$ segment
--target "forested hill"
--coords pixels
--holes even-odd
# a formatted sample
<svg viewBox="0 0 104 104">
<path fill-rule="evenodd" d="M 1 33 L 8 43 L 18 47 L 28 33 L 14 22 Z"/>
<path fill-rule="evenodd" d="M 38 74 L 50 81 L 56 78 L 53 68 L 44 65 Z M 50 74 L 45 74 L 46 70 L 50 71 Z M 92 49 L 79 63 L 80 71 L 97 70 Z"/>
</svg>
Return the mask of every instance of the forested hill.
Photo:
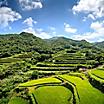
<svg viewBox="0 0 104 104">
<path fill-rule="evenodd" d="M 101 48 L 104 48 L 104 41 L 100 42 L 95 43 L 95 45 Z"/>
<path fill-rule="evenodd" d="M 46 40 L 51 44 L 53 48 L 69 48 L 76 47 L 85 48 L 89 48 L 90 47 L 91 49 L 92 45 L 92 44 L 84 40 L 79 41 L 70 39 L 69 38 L 61 37 L 56 37 Z"/>
<path fill-rule="evenodd" d="M 40 51 L 38 52 L 44 51 L 48 51 L 49 49 L 49 48 L 48 44 L 44 40 L 37 37 L 32 34 L 23 32 L 19 34 L 14 34 L 0 35 L 0 53 L 1 53 L 5 54 L 6 52 L 6 56 L 8 54 L 12 55 L 13 54 L 24 52 L 30 52 L 35 50 L 36 51 Z"/>
<path fill-rule="evenodd" d="M 85 48 L 90 49 L 94 49 L 99 50 L 99 47 L 102 47 L 103 43 L 104 42 L 100 43 L 97 43 L 98 47 L 97 48 L 95 44 L 92 44 L 84 40 L 78 41 L 70 39 L 63 37 L 55 37 L 50 39 L 46 39 L 44 40 L 38 37 L 37 37 L 30 33 L 23 32 L 19 34 L 14 34 L 0 35 L 0 55 L 1 57 L 7 55 L 5 56 L 9 56 L 17 53 L 26 52 L 36 51 L 40 53 L 50 53 L 59 51 L 65 49 L 70 49 L 68 48 L 73 49 L 73 48 L 76 49 L 81 49 Z"/>
</svg>

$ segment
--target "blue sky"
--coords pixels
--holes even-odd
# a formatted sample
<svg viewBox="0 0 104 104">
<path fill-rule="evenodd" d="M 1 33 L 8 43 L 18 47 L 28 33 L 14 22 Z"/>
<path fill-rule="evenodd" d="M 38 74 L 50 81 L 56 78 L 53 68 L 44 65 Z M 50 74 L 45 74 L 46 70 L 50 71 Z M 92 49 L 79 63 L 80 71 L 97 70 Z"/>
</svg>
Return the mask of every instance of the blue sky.
<svg viewBox="0 0 104 104">
<path fill-rule="evenodd" d="M 49 38 L 58 36 L 62 36 L 67 37 L 73 39 L 80 40 L 84 39 L 90 42 L 97 42 L 104 41 L 104 0 L 0 0 L 0 34 L 15 33 L 19 33 L 23 31 L 28 32 L 30 32 L 39 37 L 44 38 Z"/>
</svg>

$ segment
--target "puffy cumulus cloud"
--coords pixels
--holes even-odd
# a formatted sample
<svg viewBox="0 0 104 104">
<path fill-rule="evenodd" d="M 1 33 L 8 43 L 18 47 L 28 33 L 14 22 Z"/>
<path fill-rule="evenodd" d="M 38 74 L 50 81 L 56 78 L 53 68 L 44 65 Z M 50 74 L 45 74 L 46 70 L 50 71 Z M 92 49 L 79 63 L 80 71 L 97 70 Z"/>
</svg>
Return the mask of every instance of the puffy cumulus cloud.
<svg viewBox="0 0 104 104">
<path fill-rule="evenodd" d="M 29 27 L 27 28 L 21 31 L 25 32 L 32 33 L 35 35 L 36 34 L 33 28 L 31 27 Z"/>
<path fill-rule="evenodd" d="M 31 18 L 33 17 L 30 17 L 26 19 L 22 22 L 25 24 L 30 27 L 33 27 L 33 24 L 37 24 L 37 21 L 35 21 Z"/>
<path fill-rule="evenodd" d="M 43 39 L 47 39 L 51 37 L 51 35 L 43 30 L 44 29 L 38 28 L 39 29 L 34 29 L 34 28 L 33 24 L 37 24 L 37 22 L 35 21 L 30 17 L 28 18 L 22 22 L 26 24 L 27 24 L 28 27 L 27 28 L 22 30 L 24 32 L 26 32 L 34 34 L 34 35 Z"/>
<path fill-rule="evenodd" d="M 94 20 L 97 18 L 104 17 L 104 0 L 81 0 L 76 4 L 78 5 L 74 5 L 72 9 L 74 14 L 78 13 L 76 12 L 81 12 L 87 14 L 88 14 L 88 18 L 90 18 Z"/>
<path fill-rule="evenodd" d="M 90 27 L 92 27 L 90 28 L 97 32 L 100 33 L 104 34 L 104 21 L 100 22 L 96 21 L 98 22 L 93 22 Z"/>
<path fill-rule="evenodd" d="M 86 40 L 90 42 L 98 41 L 99 34 L 95 33 L 97 32 L 92 33 L 90 32 L 86 32 L 88 33 L 80 34 L 72 36 L 72 39 L 79 40 Z"/>
<path fill-rule="evenodd" d="M 96 21 L 98 22 L 93 22 L 90 27 L 93 31 L 94 32 L 89 32 L 82 34 L 72 36 L 73 39 L 80 40 L 84 39 L 90 42 L 93 42 L 98 41 L 96 42 L 104 41 L 104 21 L 102 22 L 100 22 Z"/>
<path fill-rule="evenodd" d="M 78 30 L 74 28 L 69 25 L 70 24 L 64 23 L 64 28 L 65 32 L 72 33 L 76 33 L 77 31 Z"/>
<path fill-rule="evenodd" d="M 37 32 L 37 36 L 43 39 L 48 39 L 52 37 L 46 32 L 44 31 L 39 32 L 38 30 Z"/>
<path fill-rule="evenodd" d="M 38 9 L 43 7 L 42 2 L 39 0 L 19 0 L 20 5 L 22 9 L 23 10 L 27 10 Z"/>
<path fill-rule="evenodd" d="M 22 16 L 18 13 L 14 11 L 10 8 L 6 7 L 0 7 L 0 27 L 5 27 L 9 26 L 9 22 L 13 22 L 18 20 L 22 18 Z"/>
<path fill-rule="evenodd" d="M 33 27 L 29 27 L 21 31 L 31 33 L 35 34 L 34 35 L 43 39 L 47 39 L 52 37 L 46 32 L 42 30 L 44 29 L 36 29 L 36 31 Z"/>
</svg>

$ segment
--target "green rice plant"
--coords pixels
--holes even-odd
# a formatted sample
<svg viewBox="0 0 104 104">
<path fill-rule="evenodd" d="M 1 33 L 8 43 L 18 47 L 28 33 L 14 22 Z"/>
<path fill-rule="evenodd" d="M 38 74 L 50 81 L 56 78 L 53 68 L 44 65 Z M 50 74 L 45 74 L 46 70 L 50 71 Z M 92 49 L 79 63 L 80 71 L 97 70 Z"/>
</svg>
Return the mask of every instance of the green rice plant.
<svg viewBox="0 0 104 104">
<path fill-rule="evenodd" d="M 46 71 L 59 71 L 72 70 L 72 71 L 77 70 L 77 67 L 36 67 L 32 68 L 32 70 L 36 70 L 41 71 L 39 70 Z"/>
<path fill-rule="evenodd" d="M 68 89 L 62 86 L 43 86 L 41 87 L 40 87 L 35 90 L 34 91 L 33 93 L 35 98 L 36 98 L 37 103 L 40 104 L 72 104 L 72 92 Z"/>
<path fill-rule="evenodd" d="M 104 80 L 104 70 L 91 70 L 91 74 L 95 75 L 95 76 Z"/>
<path fill-rule="evenodd" d="M 77 89 L 79 96 L 80 100 L 80 104 L 104 104 L 104 94 L 98 90 L 91 86 L 91 85 L 87 79 L 85 77 L 84 79 L 79 77 L 72 76 L 66 75 L 60 75 L 61 77 L 72 83 L 74 83 Z"/>
<path fill-rule="evenodd" d="M 21 59 L 11 58 L 1 58 L 0 61 L 0 63 L 10 63 L 14 62 L 21 61 Z"/>
<path fill-rule="evenodd" d="M 70 82 L 62 77 L 60 76 L 58 76 L 56 77 L 64 82 L 64 86 L 70 90 L 71 90 L 71 91 L 73 95 L 73 104 L 79 104 L 79 99 L 80 101 L 79 97 L 78 92 L 74 83 Z"/>
<path fill-rule="evenodd" d="M 40 62 L 36 64 L 36 66 L 41 67 L 76 67 L 78 65 L 76 64 L 58 64 L 50 63 Z"/>
<path fill-rule="evenodd" d="M 103 74 L 100 73 L 100 74 L 99 73 L 98 74 L 97 73 L 96 74 L 93 74 L 91 71 L 88 71 L 88 74 L 91 79 L 95 80 L 101 83 L 100 84 L 104 84 L 104 79 L 101 79 L 101 77 L 104 77 L 104 76 L 102 76 Z M 101 75 L 101 76 L 100 76 Z"/>
<path fill-rule="evenodd" d="M 42 74 L 43 72 L 43 74 L 48 73 L 46 74 L 51 73 L 49 74 L 53 73 L 55 74 L 56 73 L 69 73 L 71 71 L 37 71 Z"/>
<path fill-rule="evenodd" d="M 43 78 L 35 80 L 32 80 L 25 83 L 19 84 L 19 87 L 23 87 L 36 86 L 41 84 L 54 83 L 59 83 L 60 85 L 61 81 L 53 77 L 48 77 L 50 78 Z"/>
<path fill-rule="evenodd" d="M 61 60 L 63 61 L 59 61 L 53 62 L 56 64 L 86 64 L 86 61 L 73 60 Z"/>
</svg>

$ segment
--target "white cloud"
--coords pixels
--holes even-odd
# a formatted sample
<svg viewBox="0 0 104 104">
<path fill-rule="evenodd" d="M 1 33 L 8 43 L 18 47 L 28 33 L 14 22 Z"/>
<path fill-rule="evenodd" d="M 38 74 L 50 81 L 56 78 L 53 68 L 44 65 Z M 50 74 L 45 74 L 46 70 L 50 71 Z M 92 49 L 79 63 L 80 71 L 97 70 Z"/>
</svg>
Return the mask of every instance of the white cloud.
<svg viewBox="0 0 104 104">
<path fill-rule="evenodd" d="M 82 21 L 85 22 L 87 19 L 87 17 L 84 17 Z"/>
<path fill-rule="evenodd" d="M 72 36 L 73 39 L 80 40 L 84 39 L 90 42 L 94 42 L 95 41 L 100 42 L 98 41 L 104 40 L 104 21 L 102 22 L 100 22 L 96 21 L 98 22 L 93 22 L 90 27 L 93 31 L 94 32 L 87 32 L 83 34 L 80 34 Z"/>
<path fill-rule="evenodd" d="M 76 33 L 77 31 L 78 30 L 74 28 L 69 25 L 70 24 L 64 23 L 64 28 L 65 32 L 72 33 Z"/>
<path fill-rule="evenodd" d="M 26 26 L 33 27 L 33 24 L 37 24 L 37 21 L 35 21 L 31 18 L 33 17 L 30 17 L 26 19 L 22 22 L 28 25 Z"/>
<path fill-rule="evenodd" d="M 101 37 L 100 39 L 99 37 L 98 42 L 100 42 L 104 41 L 104 37 L 103 40 Z"/>
<path fill-rule="evenodd" d="M 93 22 L 90 27 L 92 27 L 90 28 L 97 32 L 104 34 L 104 21 L 100 22 L 96 21 L 98 22 Z"/>
<path fill-rule="evenodd" d="M 48 39 L 52 37 L 46 32 L 42 31 L 43 32 L 37 32 L 37 36 L 38 36 L 43 39 Z"/>
<path fill-rule="evenodd" d="M 33 23 L 36 24 L 38 22 L 35 21 L 30 17 L 26 19 L 26 21 L 25 19 L 23 23 L 27 24 L 28 27 L 27 28 L 22 30 L 24 32 L 26 32 L 34 34 L 34 35 L 43 39 L 47 39 L 51 37 L 51 35 L 50 35 L 42 29 L 41 28 L 35 29 L 34 30 Z"/>
<path fill-rule="evenodd" d="M 52 37 L 46 32 L 42 30 L 44 29 L 36 29 L 36 31 L 33 27 L 29 27 L 21 31 L 31 33 L 35 34 L 34 35 L 43 39 L 47 39 Z"/>
<path fill-rule="evenodd" d="M 22 16 L 18 13 L 14 11 L 10 8 L 6 7 L 1 7 L 0 10 L 0 27 L 7 27 L 11 21 L 12 22 L 13 22 L 18 20 L 22 18 Z"/>
<path fill-rule="evenodd" d="M 42 28 L 38 28 L 37 31 L 41 32 L 44 31 Z"/>
<path fill-rule="evenodd" d="M 33 28 L 31 27 L 29 27 L 27 28 L 21 31 L 25 32 L 32 33 L 35 35 L 36 34 Z"/>
<path fill-rule="evenodd" d="M 78 5 L 74 5 L 72 9 L 74 14 L 76 14 L 78 11 L 78 13 L 81 12 L 89 15 L 87 16 L 95 20 L 95 18 L 97 18 L 104 17 L 104 0 L 81 0 L 76 4 Z"/>
<path fill-rule="evenodd" d="M 98 41 L 96 39 L 100 36 L 98 34 L 94 32 L 95 33 L 88 32 L 87 33 L 75 35 L 71 37 L 76 40 L 86 40 L 90 42 Z"/>
<path fill-rule="evenodd" d="M 20 6 L 21 6 L 23 10 L 29 10 L 42 8 L 43 6 L 40 0 L 19 0 Z"/>
<path fill-rule="evenodd" d="M 96 20 L 95 19 L 94 15 L 90 14 L 89 13 L 88 18 L 94 19 L 92 20 Z"/>
<path fill-rule="evenodd" d="M 30 17 L 26 19 L 26 21 L 25 19 L 23 23 L 27 24 L 28 27 L 27 28 L 22 30 L 24 32 L 33 33 L 34 35 L 43 39 L 47 39 L 51 37 L 51 35 L 43 30 L 44 29 L 38 28 L 39 29 L 34 29 L 33 24 L 33 23 L 36 24 L 38 22 L 35 21 Z"/>
<path fill-rule="evenodd" d="M 55 31 L 57 29 L 54 27 L 50 26 L 49 28 L 51 31 Z"/>
<path fill-rule="evenodd" d="M 52 35 L 56 35 L 56 31 L 54 31 L 53 30 Z"/>
<path fill-rule="evenodd" d="M 55 36 L 57 32 L 56 33 L 56 28 L 52 26 L 47 27 L 49 28 L 49 34 L 51 34 L 51 36 L 55 37 L 53 36 Z"/>
<path fill-rule="evenodd" d="M 82 22 L 83 20 L 84 22 L 88 19 L 91 18 L 89 19 L 95 20 L 97 19 L 93 16 L 95 15 L 89 14 L 88 15 L 88 16 L 83 18 Z"/>
</svg>

